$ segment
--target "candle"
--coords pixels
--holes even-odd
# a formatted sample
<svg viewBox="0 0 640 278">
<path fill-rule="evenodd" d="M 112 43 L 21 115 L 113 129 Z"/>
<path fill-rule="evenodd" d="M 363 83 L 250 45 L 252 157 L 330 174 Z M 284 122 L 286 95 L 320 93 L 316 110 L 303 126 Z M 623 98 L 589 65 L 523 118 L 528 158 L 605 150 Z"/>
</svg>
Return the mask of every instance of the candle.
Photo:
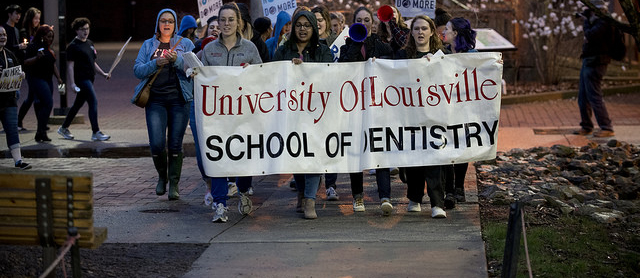
<svg viewBox="0 0 640 278">
<path fill-rule="evenodd" d="M 27 40 L 26 37 L 23 41 L 24 44 L 27 44 Z"/>
</svg>

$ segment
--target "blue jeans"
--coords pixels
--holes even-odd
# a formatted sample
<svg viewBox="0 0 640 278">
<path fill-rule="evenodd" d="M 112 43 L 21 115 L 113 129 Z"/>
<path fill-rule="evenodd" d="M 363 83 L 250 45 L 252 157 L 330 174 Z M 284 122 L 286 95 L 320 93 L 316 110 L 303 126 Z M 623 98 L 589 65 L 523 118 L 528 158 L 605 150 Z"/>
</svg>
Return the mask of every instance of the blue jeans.
<svg viewBox="0 0 640 278">
<path fill-rule="evenodd" d="M 18 136 L 17 124 L 18 118 L 17 111 L 17 107 L 6 107 L 4 108 L 0 108 L 0 120 L 2 123 L 3 128 L 6 135 L 6 141 L 10 151 L 20 147 L 19 134 Z"/>
<path fill-rule="evenodd" d="M 390 168 L 377 168 L 376 171 L 376 182 L 377 182 L 379 198 L 381 199 L 386 198 L 390 198 L 391 191 L 390 184 Z M 352 196 L 355 198 L 362 197 L 363 193 L 363 172 L 358 172 L 356 173 L 350 173 L 351 186 L 352 192 Z"/>
<path fill-rule="evenodd" d="M 151 152 L 152 155 L 159 155 L 167 148 L 169 155 L 174 154 L 182 153 L 182 148 L 183 140 L 189 118 L 189 104 L 184 101 L 181 96 L 177 97 L 154 97 L 153 93 L 145 108 L 145 112 Z"/>
<path fill-rule="evenodd" d="M 319 186 L 321 174 L 293 174 L 294 178 L 296 182 L 296 187 L 299 192 L 304 192 L 304 198 L 314 199 L 315 201 L 316 196 Z"/>
<path fill-rule="evenodd" d="M 27 78 L 28 83 L 29 87 L 29 94 L 33 93 L 35 100 L 34 106 L 36 111 L 37 125 L 37 134 L 46 134 L 46 130 L 48 122 L 49 117 L 51 113 L 53 106 L 53 84 L 51 79 L 47 80 L 42 79 L 38 78 Z"/>
<path fill-rule="evenodd" d="M 583 62 L 580 74 L 578 100 L 578 102 L 581 118 L 580 126 L 586 130 L 593 130 L 594 126 L 591 118 L 593 113 L 599 126 L 603 130 L 613 131 L 612 123 L 603 99 L 603 94 L 601 88 L 601 81 L 607 70 L 607 64 L 589 65 L 590 59 L 589 57 L 583 59 Z"/>
<path fill-rule="evenodd" d="M 226 207 L 226 201 L 228 198 L 228 185 L 227 178 L 223 177 L 210 177 L 206 175 L 204 169 L 202 159 L 202 154 L 199 147 L 199 140 L 197 136 L 197 127 L 195 117 L 195 111 L 194 102 L 192 101 L 189 105 L 189 115 L 190 125 L 194 140 L 196 155 L 197 165 L 203 179 L 211 179 L 211 193 L 214 202 L 224 204 Z M 240 192 L 246 192 L 251 184 L 251 177 L 244 177 L 238 178 L 237 185 Z M 248 178 L 248 181 L 245 179 Z"/>
<path fill-rule="evenodd" d="M 77 93 L 74 103 L 70 109 L 68 113 L 62 126 L 64 128 L 68 128 L 76 115 L 85 102 L 88 104 L 88 114 L 92 129 L 94 133 L 100 130 L 98 123 L 98 102 L 96 94 L 93 87 L 93 83 L 89 80 L 81 80 L 75 84 L 82 90 Z"/>
</svg>

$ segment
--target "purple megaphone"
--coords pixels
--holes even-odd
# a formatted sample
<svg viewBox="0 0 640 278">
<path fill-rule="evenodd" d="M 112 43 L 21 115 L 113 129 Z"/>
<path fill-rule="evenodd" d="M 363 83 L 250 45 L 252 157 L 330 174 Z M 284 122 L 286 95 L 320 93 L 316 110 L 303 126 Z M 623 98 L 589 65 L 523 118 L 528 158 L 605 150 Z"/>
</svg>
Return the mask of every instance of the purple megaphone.
<svg viewBox="0 0 640 278">
<path fill-rule="evenodd" d="M 394 14 L 394 10 L 391 6 L 387 5 L 383 5 L 385 6 L 380 7 L 377 12 L 377 16 L 381 22 L 387 22 L 389 21 L 393 18 Z"/>
<path fill-rule="evenodd" d="M 353 41 L 358 42 L 362 42 L 367 38 L 368 32 L 366 26 L 361 23 L 353 23 L 349 28 L 349 36 Z"/>
</svg>

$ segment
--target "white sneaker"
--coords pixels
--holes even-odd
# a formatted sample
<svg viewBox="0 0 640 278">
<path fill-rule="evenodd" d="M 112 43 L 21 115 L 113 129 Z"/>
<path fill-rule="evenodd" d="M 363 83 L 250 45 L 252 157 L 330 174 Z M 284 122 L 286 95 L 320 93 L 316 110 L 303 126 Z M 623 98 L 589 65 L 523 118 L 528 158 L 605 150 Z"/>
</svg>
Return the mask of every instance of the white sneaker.
<svg viewBox="0 0 640 278">
<path fill-rule="evenodd" d="M 111 136 L 105 134 L 100 131 L 96 131 L 98 132 L 93 133 L 91 139 L 93 141 L 105 141 L 109 139 L 110 139 Z"/>
<path fill-rule="evenodd" d="M 333 187 L 329 187 L 326 191 L 327 200 L 329 200 L 334 201 L 339 200 L 338 194 L 337 193 Z"/>
<path fill-rule="evenodd" d="M 410 200 L 407 208 L 408 212 L 421 212 L 421 207 L 420 203 L 414 202 Z"/>
<path fill-rule="evenodd" d="M 363 212 L 365 211 L 365 207 L 364 203 L 363 198 L 358 198 L 353 201 L 353 210 L 356 212 Z"/>
<path fill-rule="evenodd" d="M 207 206 L 211 206 L 213 202 L 213 198 L 210 192 L 207 192 L 204 198 L 205 205 Z"/>
<path fill-rule="evenodd" d="M 376 173 L 376 169 L 370 169 L 369 172 L 370 175 L 375 175 Z"/>
<path fill-rule="evenodd" d="M 383 216 L 388 216 L 392 213 L 393 209 L 393 207 L 391 203 L 387 198 L 383 199 L 381 205 L 381 209 L 383 213 Z"/>
<path fill-rule="evenodd" d="M 244 215 L 248 215 L 252 210 L 252 202 L 248 196 L 249 195 L 245 194 L 239 193 L 240 199 L 238 203 L 238 210 L 240 214 Z"/>
<path fill-rule="evenodd" d="M 227 196 L 229 197 L 236 196 L 234 195 L 238 194 L 238 190 L 237 186 L 235 182 L 228 182 L 228 191 Z"/>
<path fill-rule="evenodd" d="M 214 211 L 214 215 L 212 221 L 213 222 L 226 223 L 228 219 L 227 213 L 228 209 L 229 208 L 225 207 L 222 203 L 213 203 L 212 208 Z"/>
<path fill-rule="evenodd" d="M 58 128 L 57 133 L 61 135 L 64 139 L 70 140 L 74 139 L 74 135 L 70 132 L 68 128 L 63 128 L 62 126 Z"/>
<path fill-rule="evenodd" d="M 249 187 L 246 193 L 247 195 L 252 196 L 254 194 L 253 187 Z"/>
<path fill-rule="evenodd" d="M 442 208 L 435 206 L 437 207 L 432 207 L 432 212 L 431 214 L 432 218 L 446 218 L 446 213 Z"/>
</svg>

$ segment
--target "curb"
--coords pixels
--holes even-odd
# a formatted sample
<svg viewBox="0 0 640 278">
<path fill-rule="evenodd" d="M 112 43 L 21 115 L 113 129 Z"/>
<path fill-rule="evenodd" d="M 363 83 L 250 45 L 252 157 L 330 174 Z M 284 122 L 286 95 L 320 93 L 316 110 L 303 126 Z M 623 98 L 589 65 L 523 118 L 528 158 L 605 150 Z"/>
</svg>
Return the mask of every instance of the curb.
<svg viewBox="0 0 640 278">
<path fill-rule="evenodd" d="M 561 91 L 544 93 L 540 93 L 528 95 L 524 95 L 506 96 L 502 97 L 501 101 L 501 105 L 525 103 L 540 101 L 544 101 L 566 99 L 577 98 L 578 92 L 577 90 L 564 90 L 566 91 Z M 624 86 L 604 88 L 603 93 L 605 96 L 621 94 L 640 93 L 640 84 L 634 85 Z"/>
</svg>

